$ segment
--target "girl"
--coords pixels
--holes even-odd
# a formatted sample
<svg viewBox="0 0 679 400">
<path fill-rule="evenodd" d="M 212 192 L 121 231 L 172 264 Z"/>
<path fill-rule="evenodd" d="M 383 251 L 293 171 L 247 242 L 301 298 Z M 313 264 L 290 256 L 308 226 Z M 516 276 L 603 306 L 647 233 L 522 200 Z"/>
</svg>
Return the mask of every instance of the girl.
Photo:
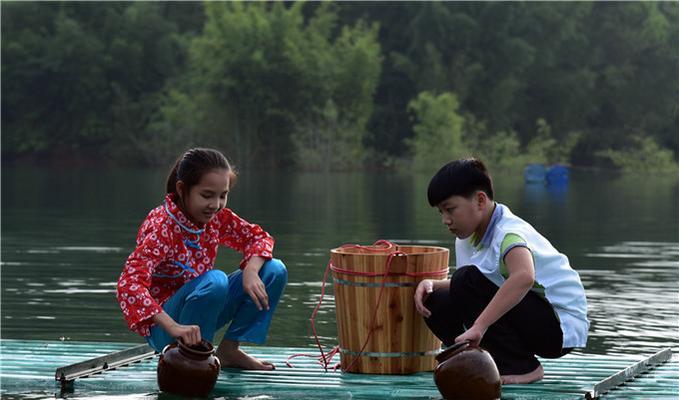
<svg viewBox="0 0 679 400">
<path fill-rule="evenodd" d="M 189 150 L 177 160 L 167 179 L 167 194 L 163 203 L 151 211 L 139 229 L 136 248 L 128 258 L 117 285 L 117 298 L 129 328 L 144 337 L 151 347 L 159 351 L 176 339 L 182 339 L 187 345 L 198 344 L 202 338 L 212 342 L 215 331 L 232 322 L 215 352 L 223 367 L 269 370 L 274 368 L 273 364 L 258 360 L 239 349 L 239 342 L 244 341 L 261 344 L 265 341 L 272 316 L 287 281 L 287 271 L 282 262 L 272 258 L 274 239 L 258 225 L 248 223 L 226 207 L 228 192 L 235 182 L 237 176 L 221 152 L 211 149 L 195 148 Z M 214 267 L 218 245 L 226 245 L 243 253 L 240 269 L 228 275 Z"/>
</svg>

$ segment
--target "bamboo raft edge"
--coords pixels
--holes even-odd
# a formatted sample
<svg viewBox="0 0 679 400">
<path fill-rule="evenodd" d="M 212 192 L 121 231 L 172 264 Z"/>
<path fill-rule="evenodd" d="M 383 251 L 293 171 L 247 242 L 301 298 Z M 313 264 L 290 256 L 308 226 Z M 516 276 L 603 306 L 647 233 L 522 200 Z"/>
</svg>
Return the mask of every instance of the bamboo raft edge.
<svg viewBox="0 0 679 400">
<path fill-rule="evenodd" d="M 323 373 L 323 368 L 311 359 L 295 359 L 292 369 L 283 366 L 287 357 L 298 352 L 314 353 L 312 348 L 260 347 L 244 346 L 244 350 L 255 356 L 272 361 L 278 365 L 277 371 L 254 371 L 224 370 L 220 375 L 214 394 L 225 398 L 267 395 L 273 399 L 324 398 L 408 398 L 428 399 L 440 398 L 429 372 L 400 376 L 343 373 L 339 371 Z M 54 380 L 56 367 L 82 362 L 86 358 L 95 358 L 130 347 L 130 343 L 15 340 L 1 339 L 0 344 L 0 394 L 3 398 L 7 395 L 26 392 L 26 388 L 42 393 L 60 390 Z M 503 398 L 516 399 L 581 399 L 599 382 L 629 366 L 640 358 L 632 355 L 603 356 L 575 352 L 557 360 L 541 360 L 545 366 L 546 374 L 544 381 L 528 385 L 510 385 L 503 387 Z M 121 394 L 126 393 L 158 393 L 156 384 L 155 357 L 125 367 L 77 380 L 74 389 L 80 395 L 91 393 Z M 673 398 L 679 390 L 679 359 L 675 352 L 666 362 L 611 391 L 604 394 L 603 399 L 658 399 Z"/>
</svg>

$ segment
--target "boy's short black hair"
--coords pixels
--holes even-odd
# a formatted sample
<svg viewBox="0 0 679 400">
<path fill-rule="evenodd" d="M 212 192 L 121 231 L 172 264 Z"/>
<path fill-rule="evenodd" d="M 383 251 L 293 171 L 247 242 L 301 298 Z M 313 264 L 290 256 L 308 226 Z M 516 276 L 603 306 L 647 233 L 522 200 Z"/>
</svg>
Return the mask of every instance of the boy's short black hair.
<svg viewBox="0 0 679 400">
<path fill-rule="evenodd" d="M 488 171 L 485 165 L 481 160 L 474 158 L 467 158 L 453 161 L 443 166 L 431 179 L 428 188 L 428 198 L 429 204 L 433 207 L 437 205 L 451 196 L 456 195 L 468 198 L 479 190 L 485 192 L 490 199 L 493 200 L 493 189 L 492 180 Z"/>
</svg>

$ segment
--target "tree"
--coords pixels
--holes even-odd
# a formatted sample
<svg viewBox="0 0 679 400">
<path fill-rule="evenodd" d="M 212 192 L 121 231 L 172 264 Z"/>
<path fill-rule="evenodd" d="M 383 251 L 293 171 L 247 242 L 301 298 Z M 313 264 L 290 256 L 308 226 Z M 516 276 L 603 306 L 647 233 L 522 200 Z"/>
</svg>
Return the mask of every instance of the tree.
<svg viewBox="0 0 679 400">
<path fill-rule="evenodd" d="M 181 42 L 174 22 L 163 15 L 164 9 L 160 3 L 2 3 L 3 55 L 2 71 L 4 80 L 2 90 L 3 156 L 60 154 L 76 158 L 81 154 L 95 159 L 104 156 L 120 157 L 135 148 L 127 142 L 143 133 L 155 104 L 157 92 L 181 66 Z"/>
<path fill-rule="evenodd" d="M 335 34 L 336 16 L 332 4 L 324 4 L 316 8 L 312 16 L 306 21 L 303 12 L 304 3 L 295 3 L 287 7 L 282 3 L 234 3 L 206 3 L 206 28 L 192 42 L 185 95 L 175 95 L 174 99 L 195 104 L 180 103 L 198 112 L 175 117 L 185 107 L 170 104 L 161 109 L 160 121 L 175 120 L 179 123 L 168 129 L 191 132 L 189 136 L 197 136 L 224 149 L 241 164 L 250 163 L 272 166 L 284 165 L 293 162 L 310 167 L 306 155 L 313 150 L 319 131 L 341 126 L 342 134 L 333 136 L 337 139 L 338 160 L 354 160 L 358 163 L 366 122 L 371 112 L 372 96 L 380 70 L 380 54 L 375 29 L 359 21 L 352 27 L 344 26 Z M 332 158 L 322 161 L 335 164 Z"/>
<path fill-rule="evenodd" d="M 429 92 L 421 92 L 418 97 L 410 102 L 409 109 L 414 115 L 414 128 L 415 135 L 413 139 L 407 140 L 412 152 L 414 170 L 420 171 L 433 171 L 451 160 L 470 155 L 469 150 L 464 143 L 462 129 L 465 121 L 458 113 L 459 102 L 453 93 L 446 93 L 435 95 Z"/>
</svg>

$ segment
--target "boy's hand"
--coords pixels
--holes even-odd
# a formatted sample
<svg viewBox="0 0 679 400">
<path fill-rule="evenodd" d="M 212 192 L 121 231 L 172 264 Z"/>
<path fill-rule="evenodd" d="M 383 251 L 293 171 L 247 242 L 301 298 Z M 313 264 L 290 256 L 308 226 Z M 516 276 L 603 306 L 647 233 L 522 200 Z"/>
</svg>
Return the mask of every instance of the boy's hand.
<svg viewBox="0 0 679 400">
<path fill-rule="evenodd" d="M 425 307 L 423 303 L 427 298 L 434 290 L 434 286 L 433 281 L 429 279 L 425 279 L 420 282 L 417 287 L 414 296 L 415 306 L 417 311 L 422 315 L 427 318 L 431 316 L 431 312 Z"/>
<path fill-rule="evenodd" d="M 245 293 L 249 295 L 259 310 L 261 311 L 264 309 L 269 310 L 269 304 L 268 297 L 265 286 L 259 276 L 258 272 L 253 269 L 244 268 L 243 273 L 243 288 Z"/>
<path fill-rule="evenodd" d="M 454 342 L 457 343 L 466 340 L 470 341 L 470 346 L 479 346 L 482 339 L 487 329 L 474 324 L 473 326 L 462 334 L 455 338 Z"/>
</svg>

